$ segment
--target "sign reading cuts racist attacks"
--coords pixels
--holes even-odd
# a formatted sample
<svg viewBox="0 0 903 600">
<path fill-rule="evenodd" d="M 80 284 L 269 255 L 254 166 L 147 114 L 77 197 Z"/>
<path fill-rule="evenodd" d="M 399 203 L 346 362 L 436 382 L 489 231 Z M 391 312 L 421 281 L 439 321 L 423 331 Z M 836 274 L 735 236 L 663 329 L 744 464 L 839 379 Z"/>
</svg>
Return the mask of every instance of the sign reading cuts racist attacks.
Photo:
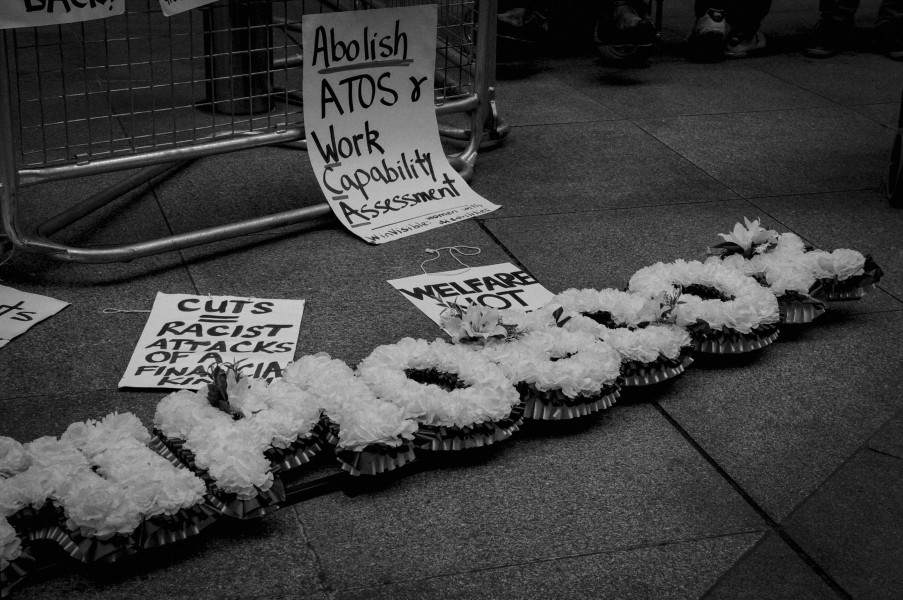
<svg viewBox="0 0 903 600">
<path fill-rule="evenodd" d="M 524 270 L 510 263 L 468 268 L 462 272 L 438 272 L 387 281 L 440 327 L 441 315 L 447 304 L 456 304 L 464 307 L 475 304 L 500 309 L 520 309 L 526 311 L 534 310 L 548 303 L 555 295 Z"/>
<path fill-rule="evenodd" d="M 270 380 L 280 376 L 283 369 L 294 357 L 305 300 L 260 299 L 225 296 L 202 296 L 158 293 L 150 316 L 119 386 L 166 389 L 197 389 L 210 382 L 209 371 L 217 363 L 232 363 L 243 375 Z"/>
<path fill-rule="evenodd" d="M 487 213 L 499 208 L 472 191 L 457 172 L 450 166 L 439 141 L 435 109 L 434 79 L 437 15 L 435 4 L 400 8 L 305 15 L 302 20 L 304 117 L 310 161 L 321 189 L 342 224 L 368 242 L 378 244 Z"/>
</svg>

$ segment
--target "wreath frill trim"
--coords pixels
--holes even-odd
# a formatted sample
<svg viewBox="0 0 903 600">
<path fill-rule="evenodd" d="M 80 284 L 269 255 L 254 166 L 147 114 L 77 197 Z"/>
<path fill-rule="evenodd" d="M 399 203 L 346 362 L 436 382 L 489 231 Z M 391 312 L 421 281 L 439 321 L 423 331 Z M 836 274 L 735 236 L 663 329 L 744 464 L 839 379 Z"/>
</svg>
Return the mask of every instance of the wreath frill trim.
<svg viewBox="0 0 903 600">
<path fill-rule="evenodd" d="M 681 349 L 680 355 L 672 359 L 661 355 L 653 362 L 628 361 L 622 362 L 622 387 L 637 387 L 656 384 L 681 375 L 693 362 L 692 354 L 694 347 L 686 347 Z"/>
<path fill-rule="evenodd" d="M 780 323 L 785 324 L 804 324 L 809 323 L 826 312 L 827 306 L 823 300 L 791 290 L 789 290 L 778 297 L 780 317 Z"/>
<path fill-rule="evenodd" d="M 614 405 L 620 394 L 619 386 L 611 384 L 604 385 L 598 393 L 590 395 L 579 395 L 573 398 L 566 395 L 559 389 L 540 391 L 534 384 L 519 382 L 516 387 L 524 403 L 524 418 L 536 420 L 565 420 L 585 416 L 609 408 Z"/>
<path fill-rule="evenodd" d="M 467 426 L 441 426 L 420 424 L 418 431 L 414 435 L 414 443 L 416 448 L 422 450 L 441 451 L 462 450 L 487 446 L 507 439 L 517 432 L 523 423 L 524 413 L 524 403 L 520 402 L 513 407 L 511 412 L 506 418 L 498 420 L 472 424 Z"/>
<path fill-rule="evenodd" d="M 695 351 L 710 354 L 737 354 L 749 352 L 764 348 L 773 343 L 778 337 L 778 324 L 765 324 L 752 328 L 749 333 L 742 333 L 733 329 L 714 329 L 706 322 L 699 320 L 687 328 L 695 344 Z"/>
<path fill-rule="evenodd" d="M 859 300 L 867 293 L 873 290 L 875 285 L 880 281 L 884 274 L 871 255 L 865 255 L 864 272 L 859 275 L 853 276 L 843 280 L 838 280 L 834 278 L 819 278 L 810 290 L 810 295 L 814 298 L 827 302 L 851 300 Z"/>
<path fill-rule="evenodd" d="M 241 519 L 251 519 L 261 517 L 279 509 L 286 498 L 284 485 L 278 476 L 288 471 L 285 466 L 294 464 L 301 465 L 309 461 L 321 448 L 318 442 L 322 440 L 324 429 L 319 421 L 307 436 L 298 440 L 285 449 L 273 449 L 265 453 L 271 464 L 270 470 L 274 475 L 272 486 L 267 489 L 255 488 L 258 495 L 249 499 L 240 499 L 236 493 L 228 493 L 219 488 L 207 471 L 197 467 L 193 453 L 184 446 L 185 441 L 175 438 L 168 438 L 160 431 L 155 428 L 153 432 L 154 438 L 150 444 L 151 448 L 169 458 L 163 451 L 163 447 L 172 454 L 174 459 L 186 465 L 205 482 L 208 492 L 205 497 L 206 503 L 221 515 Z"/>
<path fill-rule="evenodd" d="M 21 554 L 16 558 L 10 561 L 6 567 L 0 571 L 0 598 L 4 598 L 32 572 L 36 570 L 39 566 L 37 561 L 30 553 L 27 548 L 23 547 Z"/>
<path fill-rule="evenodd" d="M 335 456 L 341 468 L 352 476 L 375 475 L 394 470 L 415 460 L 414 446 L 412 441 L 404 439 L 400 445 L 392 446 L 380 443 L 372 443 L 360 450 L 354 450 L 338 447 L 339 439 L 337 434 L 339 426 L 325 417 L 327 423 L 324 441 L 335 448 Z"/>
</svg>

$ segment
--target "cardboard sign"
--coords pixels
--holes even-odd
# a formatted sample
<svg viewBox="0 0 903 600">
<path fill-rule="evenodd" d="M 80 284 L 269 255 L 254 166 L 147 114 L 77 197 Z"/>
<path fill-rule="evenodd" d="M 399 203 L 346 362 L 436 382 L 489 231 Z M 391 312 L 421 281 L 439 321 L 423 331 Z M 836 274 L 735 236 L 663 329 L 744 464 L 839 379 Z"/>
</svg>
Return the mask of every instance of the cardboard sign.
<svg viewBox="0 0 903 600">
<path fill-rule="evenodd" d="M 104 18 L 123 14 L 125 10 L 125 0 L 1 0 L 0 5 L 0 29 L 7 29 L 72 23 Z"/>
<path fill-rule="evenodd" d="M 293 359 L 304 308 L 304 300 L 284 300 L 158 293 L 150 316 L 119 386 L 166 389 L 197 389 L 209 383 L 208 370 L 217 363 L 231 363 L 247 376 L 269 380 L 281 376 L 283 368 Z"/>
<path fill-rule="evenodd" d="M 19 291 L 10 287 L 0 286 L 0 348 L 4 347 L 10 340 L 26 331 L 37 323 L 57 313 L 70 304 L 69 303 L 43 296 Z"/>
<path fill-rule="evenodd" d="M 192 9 L 213 3 L 218 0 L 159 0 L 163 14 L 168 17 L 177 14 L 188 11 Z"/>
<path fill-rule="evenodd" d="M 524 270 L 510 263 L 469 268 L 464 272 L 448 272 L 432 273 L 387 281 L 437 324 L 441 326 L 441 314 L 446 304 L 452 303 L 464 306 L 476 304 L 499 309 L 521 309 L 527 311 L 535 310 L 549 302 L 555 296 Z"/>
<path fill-rule="evenodd" d="M 346 228 L 370 243 L 378 244 L 490 212 L 500 208 L 473 192 L 449 164 L 439 141 L 434 100 L 434 78 L 437 14 L 435 4 L 398 8 L 304 15 L 302 20 L 304 120 L 309 157 L 318 181 L 333 211 Z"/>
</svg>

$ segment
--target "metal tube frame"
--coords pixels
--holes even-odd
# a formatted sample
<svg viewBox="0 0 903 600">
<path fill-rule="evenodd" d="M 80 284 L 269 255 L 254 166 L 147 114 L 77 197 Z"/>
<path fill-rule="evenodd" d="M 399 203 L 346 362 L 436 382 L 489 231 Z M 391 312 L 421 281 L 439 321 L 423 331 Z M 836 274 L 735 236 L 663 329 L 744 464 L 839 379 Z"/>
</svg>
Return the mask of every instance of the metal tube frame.
<svg viewBox="0 0 903 600">
<path fill-rule="evenodd" d="M 271 145 L 306 150 L 303 127 L 287 127 L 276 131 L 240 132 L 229 138 L 186 146 L 54 166 L 23 169 L 17 168 L 7 37 L 4 30 L 0 35 L 0 194 L 0 221 L 14 247 L 29 252 L 41 254 L 57 260 L 84 263 L 128 262 L 134 259 L 263 231 L 300 222 L 332 217 L 332 211 L 326 203 L 249 219 L 229 224 L 149 240 L 95 248 L 70 246 L 54 241 L 51 236 L 152 179 L 169 175 L 191 161 L 214 155 Z M 468 141 L 463 150 L 447 158 L 466 180 L 470 179 L 477 156 L 485 138 L 495 144 L 507 134 L 508 129 L 497 116 L 494 99 L 496 12 L 496 0 L 479 0 L 475 44 L 479 58 L 474 64 L 472 92 L 469 97 L 440 104 L 436 107 L 437 116 L 460 112 L 470 113 L 470 129 L 440 128 L 440 135 Z M 141 167 L 139 172 L 84 200 L 32 228 L 24 228 L 20 218 L 18 198 L 19 189 L 44 183 L 119 171 Z M 366 3 L 376 8 L 376 1 Z"/>
</svg>

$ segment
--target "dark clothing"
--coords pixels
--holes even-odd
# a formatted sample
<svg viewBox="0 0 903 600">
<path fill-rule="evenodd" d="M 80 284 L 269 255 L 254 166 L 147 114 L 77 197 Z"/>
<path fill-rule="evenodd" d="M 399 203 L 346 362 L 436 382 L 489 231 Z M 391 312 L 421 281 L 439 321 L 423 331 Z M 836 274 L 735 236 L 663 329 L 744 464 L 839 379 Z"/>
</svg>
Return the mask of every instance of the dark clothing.
<svg viewBox="0 0 903 600">
<path fill-rule="evenodd" d="M 883 0 L 880 5 L 875 23 L 875 28 L 881 38 L 888 38 L 883 41 L 897 40 L 903 37 L 903 0 Z M 851 27 L 853 23 L 855 14 L 860 4 L 859 0 L 820 0 L 819 8 L 823 19 L 829 19 Z"/>
<path fill-rule="evenodd" d="M 697 18 L 701 17 L 710 9 L 723 10 L 727 21 L 731 29 L 731 35 L 735 37 L 750 37 L 758 31 L 764 18 L 769 12 L 772 0 L 695 0 L 695 13 Z"/>
</svg>

